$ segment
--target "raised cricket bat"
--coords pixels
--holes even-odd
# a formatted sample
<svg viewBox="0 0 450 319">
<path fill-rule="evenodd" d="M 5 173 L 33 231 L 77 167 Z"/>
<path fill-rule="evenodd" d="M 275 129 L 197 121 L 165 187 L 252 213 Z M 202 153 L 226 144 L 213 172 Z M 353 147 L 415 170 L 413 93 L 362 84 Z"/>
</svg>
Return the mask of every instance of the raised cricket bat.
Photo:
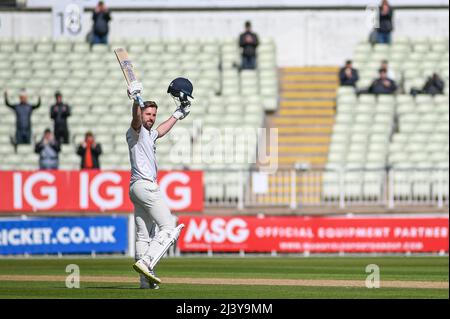
<svg viewBox="0 0 450 319">
<path fill-rule="evenodd" d="M 134 82 L 137 82 L 138 80 L 137 76 L 132 63 L 130 59 L 127 51 L 123 48 L 115 48 L 114 52 L 121 67 L 123 74 L 128 85 L 129 85 Z M 141 107 L 145 107 L 142 99 L 140 95 L 137 95 L 137 99 Z"/>
</svg>

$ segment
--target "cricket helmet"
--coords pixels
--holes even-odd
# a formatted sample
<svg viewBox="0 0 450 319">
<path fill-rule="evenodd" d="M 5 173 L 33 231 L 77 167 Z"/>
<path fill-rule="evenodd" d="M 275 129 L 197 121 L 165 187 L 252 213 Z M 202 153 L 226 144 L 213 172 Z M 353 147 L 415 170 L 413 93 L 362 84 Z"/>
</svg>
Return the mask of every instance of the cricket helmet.
<svg viewBox="0 0 450 319">
<path fill-rule="evenodd" d="M 193 86 L 191 82 L 187 79 L 185 78 L 179 77 L 171 81 L 171 82 L 167 90 L 167 94 L 168 93 L 175 97 L 180 97 L 180 92 L 181 92 L 190 97 L 193 98 L 192 94 L 193 90 Z"/>
</svg>

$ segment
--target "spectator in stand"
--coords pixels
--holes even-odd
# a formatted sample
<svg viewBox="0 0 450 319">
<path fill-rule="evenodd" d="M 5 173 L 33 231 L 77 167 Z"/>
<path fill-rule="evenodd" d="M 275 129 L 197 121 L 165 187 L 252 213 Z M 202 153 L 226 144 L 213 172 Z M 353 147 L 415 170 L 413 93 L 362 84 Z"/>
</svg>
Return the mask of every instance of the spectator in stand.
<svg viewBox="0 0 450 319">
<path fill-rule="evenodd" d="M 437 73 L 433 73 L 433 75 L 427 79 L 427 80 L 422 90 L 421 90 L 414 88 L 411 89 L 411 95 L 415 96 L 418 94 L 428 94 L 432 95 L 443 94 L 444 92 L 444 86 L 445 86 L 444 82 Z"/>
<path fill-rule="evenodd" d="M 54 121 L 54 132 L 56 140 L 60 143 L 69 144 L 69 133 L 67 121 L 67 118 L 71 115 L 70 106 L 62 102 L 62 95 L 58 90 L 55 94 L 56 103 L 50 107 L 50 116 Z"/>
<path fill-rule="evenodd" d="M 397 81 L 396 75 L 394 71 L 390 68 L 389 67 L 389 62 L 386 60 L 384 60 L 381 62 L 380 69 L 384 69 L 386 71 L 387 77 L 395 81 Z"/>
<path fill-rule="evenodd" d="M 368 90 L 368 93 L 377 94 L 394 94 L 397 89 L 397 85 L 394 80 L 390 79 L 387 75 L 387 71 L 384 69 L 380 69 L 379 72 L 379 78 L 374 81 L 371 85 Z"/>
<path fill-rule="evenodd" d="M 102 153 L 101 145 L 98 143 L 96 143 L 92 132 L 88 131 L 85 135 L 85 141 L 78 146 L 77 153 L 81 158 L 81 169 L 100 169 L 99 157 Z"/>
<path fill-rule="evenodd" d="M 41 170 L 52 169 L 58 169 L 59 165 L 59 159 L 60 145 L 58 141 L 54 137 L 50 129 L 47 128 L 44 132 L 44 135 L 40 142 L 35 145 L 35 153 L 39 154 L 39 167 Z"/>
<path fill-rule="evenodd" d="M 16 112 L 16 130 L 15 137 L 12 141 L 12 144 L 15 146 L 19 144 L 30 144 L 31 142 L 32 127 L 31 122 L 31 116 L 32 112 L 40 106 L 41 102 L 40 96 L 37 104 L 33 105 L 28 103 L 28 97 L 26 92 L 23 88 L 19 94 L 20 103 L 14 105 L 10 103 L 8 99 L 8 94 L 6 90 L 4 93 L 5 104 Z"/>
<path fill-rule="evenodd" d="M 390 44 L 392 39 L 391 34 L 393 30 L 393 10 L 388 1 L 387 0 L 383 0 L 379 10 L 379 26 L 377 34 L 377 43 L 386 44 Z"/>
<path fill-rule="evenodd" d="M 259 44 L 259 40 L 257 34 L 252 31 L 251 23 L 248 20 L 245 24 L 245 32 L 240 35 L 239 40 L 239 44 L 242 49 L 242 56 L 241 69 L 247 69 L 252 70 L 256 68 L 256 49 Z"/>
<path fill-rule="evenodd" d="M 99 1 L 93 13 L 93 27 L 92 32 L 91 45 L 98 44 L 108 44 L 109 23 L 110 19 L 111 21 L 111 16 L 109 11 L 103 1 Z"/>
<path fill-rule="evenodd" d="M 353 68 L 351 60 L 348 60 L 343 68 L 342 67 L 339 73 L 340 85 L 343 86 L 351 86 L 356 87 L 356 83 L 359 79 L 359 75 L 357 70 Z"/>
</svg>

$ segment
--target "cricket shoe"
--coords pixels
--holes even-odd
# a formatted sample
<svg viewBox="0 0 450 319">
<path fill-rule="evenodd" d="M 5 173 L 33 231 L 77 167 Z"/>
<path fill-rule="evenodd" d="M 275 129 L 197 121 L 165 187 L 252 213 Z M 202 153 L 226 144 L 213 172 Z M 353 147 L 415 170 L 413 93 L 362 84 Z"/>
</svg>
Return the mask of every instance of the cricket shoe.
<svg viewBox="0 0 450 319">
<path fill-rule="evenodd" d="M 156 276 L 152 268 L 150 268 L 144 257 L 133 264 L 133 269 L 137 272 L 143 275 L 147 278 L 150 283 L 159 284 L 161 283 L 161 280 L 157 277 Z"/>
<path fill-rule="evenodd" d="M 151 289 L 155 290 L 160 289 L 159 285 L 155 284 L 156 283 L 151 283 L 144 275 L 140 274 L 140 288 L 143 289 Z"/>
</svg>

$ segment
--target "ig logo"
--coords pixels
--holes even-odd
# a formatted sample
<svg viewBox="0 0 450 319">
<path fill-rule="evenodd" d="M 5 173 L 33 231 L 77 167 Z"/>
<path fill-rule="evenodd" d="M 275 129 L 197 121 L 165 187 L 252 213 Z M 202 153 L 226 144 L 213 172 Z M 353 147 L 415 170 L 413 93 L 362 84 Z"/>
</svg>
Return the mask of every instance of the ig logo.
<svg viewBox="0 0 450 319">
<path fill-rule="evenodd" d="M 80 288 L 80 270 L 78 265 L 74 264 L 70 264 L 66 266 L 65 272 L 70 274 L 66 277 L 65 283 L 66 287 L 67 288 Z"/>
<path fill-rule="evenodd" d="M 378 265 L 374 264 L 370 264 L 366 266 L 365 272 L 369 274 L 366 278 L 365 284 L 367 288 L 371 289 L 374 288 L 380 288 L 380 270 Z"/>
</svg>

